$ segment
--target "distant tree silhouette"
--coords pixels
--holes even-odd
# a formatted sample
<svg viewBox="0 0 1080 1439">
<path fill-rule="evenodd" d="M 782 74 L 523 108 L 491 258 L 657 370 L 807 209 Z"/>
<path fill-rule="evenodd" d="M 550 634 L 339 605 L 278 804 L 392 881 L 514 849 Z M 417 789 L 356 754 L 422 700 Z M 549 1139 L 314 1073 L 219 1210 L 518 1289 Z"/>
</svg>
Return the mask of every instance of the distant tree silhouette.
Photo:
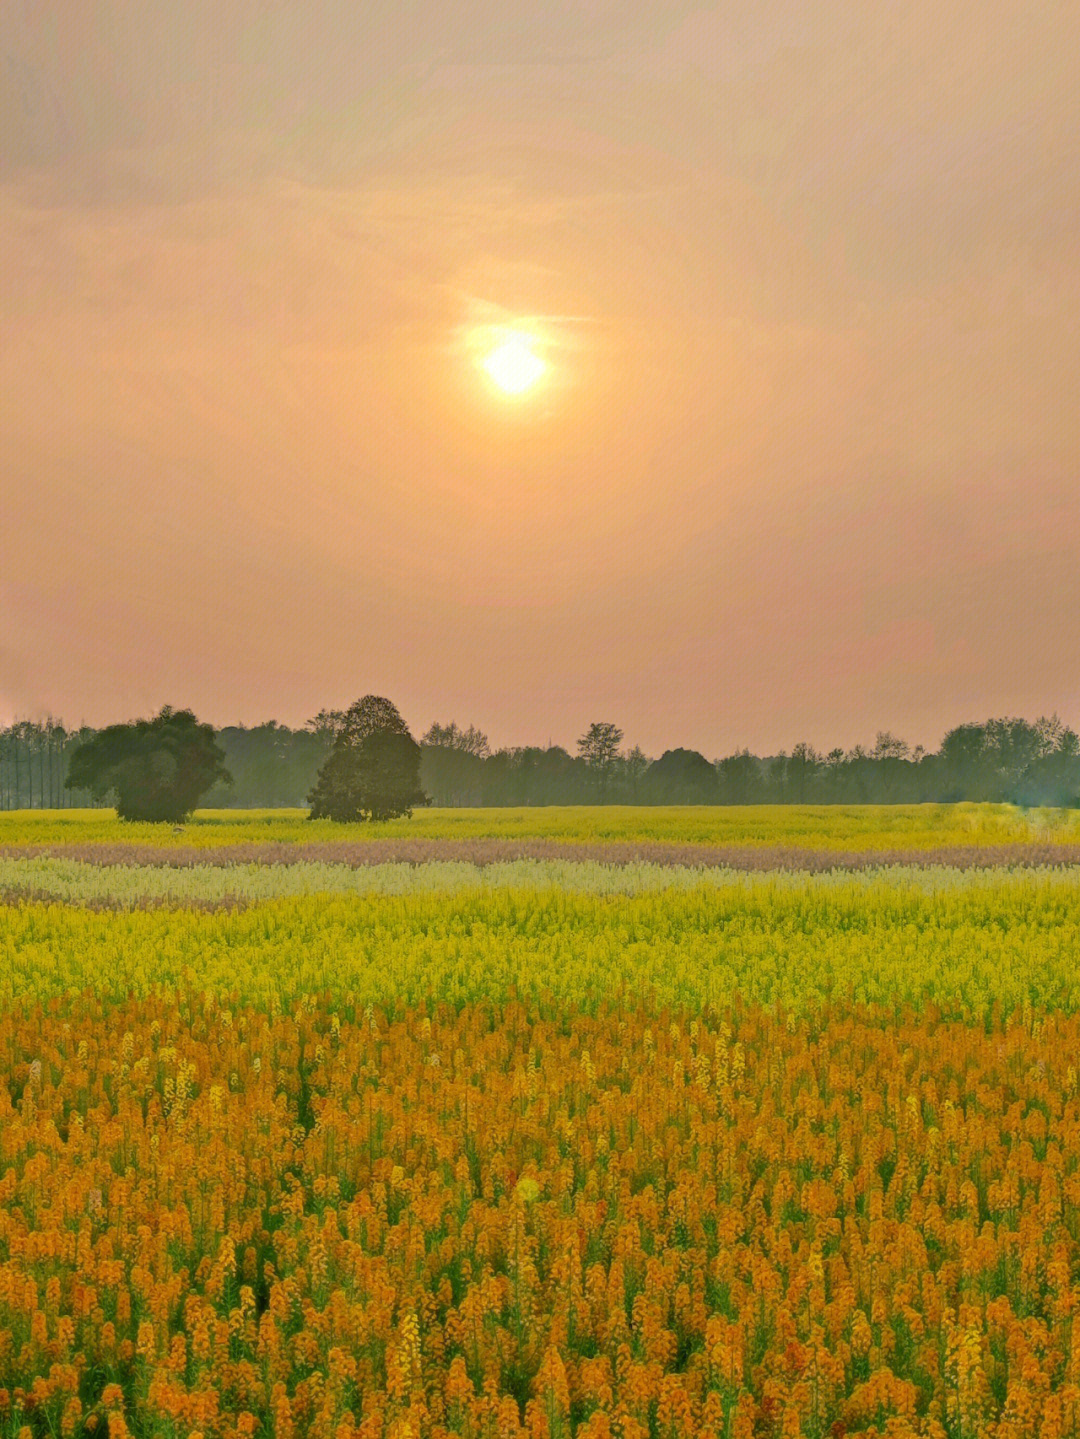
<svg viewBox="0 0 1080 1439">
<path fill-rule="evenodd" d="M 879 791 L 887 800 L 897 796 L 902 790 L 906 773 L 911 767 L 911 749 L 907 742 L 895 736 L 890 731 L 879 731 L 869 758 L 875 765 L 875 775 Z"/>
<path fill-rule="evenodd" d="M 1022 778 L 1038 761 L 1056 749 L 1062 734 L 1062 728 L 1055 715 L 1052 720 L 1040 719 L 1033 724 L 1023 719 L 1005 718 L 988 721 L 986 727 L 988 752 L 995 772 L 995 788 L 1002 799 L 1014 795 Z"/>
<path fill-rule="evenodd" d="M 758 802 L 762 796 L 764 785 L 761 761 L 745 749 L 718 761 L 716 768 L 720 781 L 722 802 L 734 805 L 744 805 Z"/>
<path fill-rule="evenodd" d="M 639 745 L 634 747 L 621 757 L 621 777 L 627 800 L 632 803 L 636 801 L 641 793 L 642 780 L 651 762 Z"/>
<path fill-rule="evenodd" d="M 822 758 L 806 743 L 778 756 L 760 758 L 745 750 L 715 760 L 716 802 L 724 805 L 796 802 L 847 804 L 1000 801 L 1030 806 L 1073 806 L 1080 802 L 1080 739 L 1055 716 L 1035 719 L 1000 718 L 957 726 L 946 734 L 937 753 L 914 747 L 887 731 L 879 732 L 873 747 L 834 748 Z M 418 786 L 441 805 L 527 805 L 659 802 L 659 779 L 673 762 L 664 754 L 650 790 L 644 781 L 651 762 L 639 748 L 620 753 L 621 732 L 613 725 L 595 725 L 579 740 L 577 756 L 554 744 L 505 748 L 492 753 L 482 730 L 453 723 L 432 725 L 423 737 Z M 356 744 L 382 727 L 409 733 L 392 703 L 377 696 L 366 696 L 349 710 L 323 710 L 299 730 L 276 723 L 228 727 L 215 733 L 223 758 L 213 788 L 195 802 L 236 808 L 304 805 L 337 741 Z M 49 718 L 37 721 L 17 720 L 0 730 L 0 808 L 7 810 L 104 803 L 115 791 L 102 781 L 93 794 L 79 782 L 90 774 L 85 759 L 71 772 L 72 756 L 98 736 L 90 727 L 71 730 Z M 713 791 L 697 756 L 697 782 L 677 790 L 690 802 Z"/>
<path fill-rule="evenodd" d="M 939 753 L 940 769 L 944 780 L 945 798 L 951 800 L 1004 801 L 1016 793 L 1024 776 L 1031 767 L 1057 750 L 1064 732 L 1056 716 L 1051 719 L 1041 718 L 1033 724 L 1022 719 L 1000 718 L 957 726 L 944 736 Z"/>
<path fill-rule="evenodd" d="M 432 724 L 421 740 L 421 784 L 437 804 L 443 806 L 482 804 L 483 763 L 491 754 L 487 736 L 473 725 L 463 730 L 454 721 L 446 725 Z"/>
<path fill-rule="evenodd" d="M 226 727 L 218 732 L 218 740 L 225 754 L 225 762 L 234 778 L 231 794 L 222 786 L 216 786 L 204 802 L 209 805 L 233 804 L 263 808 L 304 806 L 317 777 L 318 770 L 332 749 L 333 729 L 311 722 L 296 730 L 272 721 L 251 727 L 237 726 Z"/>
<path fill-rule="evenodd" d="M 953 728 L 944 736 L 939 752 L 940 768 L 944 786 L 943 798 L 947 801 L 989 798 L 992 782 L 986 749 L 986 734 L 984 724 L 968 723 Z"/>
<path fill-rule="evenodd" d="M 765 761 L 767 779 L 769 787 L 769 801 L 783 803 L 790 802 L 787 777 L 788 773 L 788 756 L 786 751 L 782 751 L 777 755 Z"/>
<path fill-rule="evenodd" d="M 368 694 L 351 706 L 338 729 L 331 754 L 321 768 L 309 798 L 311 818 L 327 818 L 338 821 L 381 820 L 411 815 L 413 807 L 429 803 L 419 780 L 421 752 L 395 705 L 386 698 Z"/>
<path fill-rule="evenodd" d="M 432 724 L 421 740 L 422 745 L 447 749 L 472 756 L 479 759 L 487 758 L 491 752 L 487 736 L 475 726 L 470 725 L 466 731 L 462 729 L 453 721 L 446 725 Z"/>
<path fill-rule="evenodd" d="M 345 721 L 345 711 L 321 709 L 312 719 L 308 720 L 305 729 L 319 736 L 327 737 L 332 741 L 342 729 Z"/>
<path fill-rule="evenodd" d="M 199 723 L 191 710 L 174 711 L 166 705 L 154 719 L 109 726 L 73 750 L 64 787 L 88 792 L 99 801 L 113 795 L 120 819 L 177 823 L 191 813 L 200 798 L 218 781 L 231 782 L 212 725 Z"/>
<path fill-rule="evenodd" d="M 791 756 L 787 757 L 785 775 L 787 797 L 794 803 L 801 804 L 809 802 L 813 797 L 815 784 L 822 766 L 822 760 L 812 746 L 805 742 L 800 742 L 794 746 Z"/>
<path fill-rule="evenodd" d="M 699 752 L 678 747 L 663 753 L 645 772 L 641 786 L 643 798 L 648 802 L 658 804 L 714 804 L 718 802 L 720 786 L 716 768 Z"/>
<path fill-rule="evenodd" d="M 1017 783 L 1016 796 L 1021 804 L 1037 806 L 1074 807 L 1080 806 L 1080 736 L 1070 728 L 1063 727 L 1055 716 L 1052 721 L 1038 721 L 1043 727 L 1044 748 L 1030 764 Z"/>
<path fill-rule="evenodd" d="M 356 701 L 339 718 L 331 712 L 336 724 L 335 739 L 350 743 L 360 743 L 369 736 L 381 730 L 408 735 L 409 730 L 396 706 L 387 698 L 369 693 Z"/>
<path fill-rule="evenodd" d="M 596 782 L 601 803 L 606 798 L 610 780 L 615 769 L 623 736 L 622 730 L 612 723 L 592 723 L 585 735 L 577 740 L 577 749 L 589 772 Z"/>
<path fill-rule="evenodd" d="M 562 747 L 550 745 L 546 748 L 530 746 L 499 749 L 478 765 L 481 804 L 487 806 L 522 806 L 584 803 L 593 797 L 587 768 L 581 759 L 572 756 Z"/>
</svg>

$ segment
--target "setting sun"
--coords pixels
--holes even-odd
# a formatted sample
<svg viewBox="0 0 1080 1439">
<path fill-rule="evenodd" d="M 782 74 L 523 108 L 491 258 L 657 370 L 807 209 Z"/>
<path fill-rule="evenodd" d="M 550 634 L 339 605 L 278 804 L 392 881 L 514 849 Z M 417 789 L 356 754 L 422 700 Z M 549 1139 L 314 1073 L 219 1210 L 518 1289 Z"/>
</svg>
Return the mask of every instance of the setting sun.
<svg viewBox="0 0 1080 1439">
<path fill-rule="evenodd" d="M 507 394 L 520 394 L 533 385 L 547 367 L 532 351 L 530 337 L 520 334 L 512 334 L 487 356 L 483 363 L 485 369 L 496 385 Z"/>
</svg>

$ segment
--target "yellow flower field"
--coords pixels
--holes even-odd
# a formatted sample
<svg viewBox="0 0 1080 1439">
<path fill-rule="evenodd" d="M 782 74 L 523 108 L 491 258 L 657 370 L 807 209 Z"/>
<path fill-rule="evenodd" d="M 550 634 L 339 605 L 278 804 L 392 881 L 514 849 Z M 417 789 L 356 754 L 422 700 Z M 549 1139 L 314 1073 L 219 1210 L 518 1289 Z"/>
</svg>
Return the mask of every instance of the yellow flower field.
<svg viewBox="0 0 1080 1439">
<path fill-rule="evenodd" d="M 806 1012 L 838 999 L 862 1003 L 931 1002 L 973 1020 L 1031 1005 L 1070 1011 L 1080 1008 L 1080 887 L 1075 879 L 1007 874 L 934 890 L 877 881 L 754 879 L 735 885 L 652 890 L 636 896 L 506 888 L 276 899 L 221 913 L 170 907 L 101 912 L 58 903 L 9 906 L 0 929 L 0 1001 L 54 1002 L 90 993 L 101 1003 L 185 987 L 237 1004 L 278 1012 L 310 999 L 321 1005 L 500 1001 L 516 995 L 548 1008 L 590 1008 L 616 998 L 693 1013 L 741 999 Z"/>
<path fill-rule="evenodd" d="M 844 850 L 909 848 L 926 849 L 949 844 L 978 845 L 1017 844 L 1039 839 L 1080 841 L 1080 811 L 1022 810 L 1010 805 L 967 804 L 911 806 L 546 807 L 511 809 L 420 809 L 408 820 L 342 825 L 323 820 L 308 821 L 303 810 L 197 811 L 176 835 L 170 826 L 119 822 L 111 810 L 27 811 L 0 814 L 0 846 L 33 844 L 134 843 L 187 847 L 277 840 L 301 844 L 323 841 L 368 841 L 392 835 L 439 838 L 534 837 L 585 841 L 646 840 L 724 845 L 777 845 Z"/>
<path fill-rule="evenodd" d="M 168 870 L 177 887 L 160 889 L 161 867 L 12 860 L 0 917 L 0 1435 L 316 1439 L 690 1439 L 925 1435 L 938 1439 L 1055 1439 L 1080 1432 L 1080 897 L 1075 870 L 1014 867 L 742 875 L 708 883 L 677 869 L 623 881 L 596 864 L 537 871 L 533 883 L 447 880 L 436 864 L 408 867 L 399 889 L 346 893 L 340 864 L 310 870 L 314 893 L 283 892 L 290 870 Z M 1031 842 L 1023 815 L 979 810 L 883 813 L 744 812 L 729 819 L 741 842 L 857 849 Z M 130 844 L 137 835 L 98 814 L 5 818 L 4 846 Z M 623 837 L 717 843 L 716 814 L 623 812 Z M 247 842 L 295 819 L 206 817 L 216 845 Z M 584 812 L 550 812 L 531 834 L 581 839 Z M 62 901 L 17 890 L 47 880 L 64 885 Z"/>
</svg>

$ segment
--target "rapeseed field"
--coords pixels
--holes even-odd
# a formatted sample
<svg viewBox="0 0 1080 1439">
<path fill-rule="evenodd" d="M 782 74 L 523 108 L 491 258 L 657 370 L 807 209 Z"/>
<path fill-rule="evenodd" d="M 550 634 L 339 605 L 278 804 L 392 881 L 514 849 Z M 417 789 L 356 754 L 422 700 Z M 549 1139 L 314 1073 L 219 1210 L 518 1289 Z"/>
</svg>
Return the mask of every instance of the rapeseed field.
<svg viewBox="0 0 1080 1439">
<path fill-rule="evenodd" d="M 167 825 L 131 823 L 119 826 L 111 810 L 24 811 L 0 814 L 0 850 L 9 845 L 126 843 L 183 848 L 277 840 L 297 844 L 348 840 L 364 842 L 396 836 L 439 839 L 538 838 L 601 843 L 616 841 L 790 846 L 844 850 L 930 849 L 943 845 L 1020 844 L 1039 838 L 1080 840 L 1080 811 L 1019 810 L 1015 806 L 965 803 L 882 806 L 686 806 L 637 808 L 628 806 L 540 807 L 489 809 L 418 809 L 410 819 L 351 825 L 307 819 L 303 810 L 200 810 L 176 833 Z"/>
<path fill-rule="evenodd" d="M 199 815 L 177 835 L 88 813 L 2 817 L 0 856 L 0 1433 L 19 1439 L 50 1435 L 368 1439 L 703 1439 L 925 1435 L 938 1439 L 1059 1439 L 1080 1426 L 1080 899 L 1075 817 L 965 806 L 893 810 L 443 812 L 373 832 L 305 826 L 294 816 Z M 357 857 L 358 846 L 416 843 L 420 849 Z"/>
</svg>

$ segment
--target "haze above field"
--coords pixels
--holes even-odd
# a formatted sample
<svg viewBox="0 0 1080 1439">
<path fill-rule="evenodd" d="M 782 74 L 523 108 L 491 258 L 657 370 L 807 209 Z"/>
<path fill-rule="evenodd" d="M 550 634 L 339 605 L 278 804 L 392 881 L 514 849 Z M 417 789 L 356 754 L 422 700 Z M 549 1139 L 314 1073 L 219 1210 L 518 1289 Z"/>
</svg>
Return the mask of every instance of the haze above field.
<svg viewBox="0 0 1080 1439">
<path fill-rule="evenodd" d="M 304 719 L 372 691 L 392 697 L 417 733 L 433 719 L 480 723 L 495 743 L 571 743 L 593 719 L 612 719 L 649 752 L 677 742 L 706 752 L 865 742 L 884 726 L 925 745 L 972 715 L 1059 713 L 1076 722 L 1080 665 L 1080 427 L 1077 423 L 1080 179 L 1079 9 L 1066 3 L 877 7 L 787 0 L 457 3 L 48 3 L 5 5 L 0 93 L 0 483 L 5 497 L 0 596 L 0 722 L 45 711 L 96 725 L 178 703 L 217 724 Z M 494 389 L 481 363 L 500 326 L 531 336 L 547 370 L 519 396 Z"/>
</svg>

